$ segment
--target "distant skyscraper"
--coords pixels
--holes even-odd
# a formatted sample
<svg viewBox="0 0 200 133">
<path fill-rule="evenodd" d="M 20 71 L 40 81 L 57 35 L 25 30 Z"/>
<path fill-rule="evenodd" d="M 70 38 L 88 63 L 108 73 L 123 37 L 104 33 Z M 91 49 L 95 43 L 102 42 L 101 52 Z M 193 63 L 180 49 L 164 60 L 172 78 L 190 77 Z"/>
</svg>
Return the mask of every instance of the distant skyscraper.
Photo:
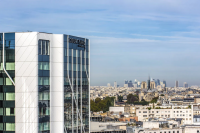
<svg viewBox="0 0 200 133">
<path fill-rule="evenodd" d="M 133 84 L 131 79 L 128 83 L 128 87 L 133 87 Z"/>
<path fill-rule="evenodd" d="M 163 81 L 163 85 L 164 84 L 166 88 L 167 86 L 166 85 L 166 81 L 164 79 Z"/>
<path fill-rule="evenodd" d="M 117 82 L 115 80 L 114 85 L 114 87 L 117 88 Z"/>
<path fill-rule="evenodd" d="M 153 79 L 154 83 L 155 81 L 155 86 L 157 86 L 157 80 Z"/>
<path fill-rule="evenodd" d="M 175 87 L 179 87 L 178 82 L 176 79 L 175 83 Z"/>
<path fill-rule="evenodd" d="M 157 85 L 160 85 L 160 81 L 161 80 L 157 79 Z"/>
<path fill-rule="evenodd" d="M 135 78 L 134 84 L 137 84 L 138 82 L 137 78 L 136 80 Z"/>
<path fill-rule="evenodd" d="M 137 85 L 139 88 L 141 85 L 141 84 L 138 80 Z"/>
<path fill-rule="evenodd" d="M 111 87 L 110 83 L 107 83 L 107 87 Z"/>
<path fill-rule="evenodd" d="M 125 80 L 125 84 L 128 84 L 128 80 Z"/>
<path fill-rule="evenodd" d="M 188 88 L 188 86 L 187 82 L 184 82 L 183 86 L 184 88 Z"/>
</svg>

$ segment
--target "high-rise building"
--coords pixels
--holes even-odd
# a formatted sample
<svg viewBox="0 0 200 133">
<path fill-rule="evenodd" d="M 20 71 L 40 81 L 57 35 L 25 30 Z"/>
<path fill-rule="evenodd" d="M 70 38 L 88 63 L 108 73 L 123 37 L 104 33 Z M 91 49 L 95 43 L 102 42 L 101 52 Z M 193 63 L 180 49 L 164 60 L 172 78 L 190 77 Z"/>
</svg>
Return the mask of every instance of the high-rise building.
<svg viewBox="0 0 200 133">
<path fill-rule="evenodd" d="M 125 84 L 128 84 L 128 80 L 125 80 Z"/>
<path fill-rule="evenodd" d="M 0 60 L 1 64 L 0 77 L 0 113 L 1 117 L 0 128 L 0 132 L 17 133 L 57 133 L 55 132 L 63 133 L 67 132 L 76 133 L 89 133 L 90 99 L 90 87 L 89 83 L 90 79 L 89 52 L 90 43 L 88 39 L 78 37 L 69 35 L 34 32 L 18 32 L 14 33 L 0 33 Z"/>
<path fill-rule="evenodd" d="M 188 86 L 187 82 L 184 82 L 183 86 L 184 88 L 188 88 Z"/>
<path fill-rule="evenodd" d="M 115 80 L 114 85 L 114 87 L 117 88 L 117 82 Z"/>
<path fill-rule="evenodd" d="M 166 85 L 166 81 L 164 79 L 163 81 L 163 85 L 164 84 L 166 88 L 167 86 Z"/>
<path fill-rule="evenodd" d="M 138 88 L 139 87 L 141 87 L 141 84 L 139 80 L 137 83 Z"/>
<path fill-rule="evenodd" d="M 175 86 L 176 88 L 179 87 L 177 79 L 175 82 Z"/>
<path fill-rule="evenodd" d="M 157 86 L 157 80 L 153 79 L 154 83 L 155 81 L 155 86 Z"/>
<path fill-rule="evenodd" d="M 131 79 L 128 83 L 128 87 L 133 87 L 133 84 Z"/>
<path fill-rule="evenodd" d="M 160 85 L 160 81 L 161 80 L 157 79 L 157 85 Z"/>
</svg>

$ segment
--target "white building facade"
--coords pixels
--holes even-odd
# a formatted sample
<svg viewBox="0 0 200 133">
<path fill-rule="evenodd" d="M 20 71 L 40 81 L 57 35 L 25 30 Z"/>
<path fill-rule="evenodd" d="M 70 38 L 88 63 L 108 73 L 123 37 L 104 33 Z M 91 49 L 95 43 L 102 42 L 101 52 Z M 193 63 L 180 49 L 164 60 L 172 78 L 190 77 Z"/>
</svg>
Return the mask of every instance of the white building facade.
<svg viewBox="0 0 200 133">
<path fill-rule="evenodd" d="M 193 122 L 193 110 L 192 108 L 190 109 L 184 107 L 182 108 L 174 106 L 171 107 L 173 108 L 154 109 L 150 109 L 150 110 L 146 107 L 147 108 L 142 108 L 136 109 L 136 116 L 138 116 L 138 121 L 148 121 L 148 118 L 183 118 L 183 124 L 192 124 Z"/>
</svg>

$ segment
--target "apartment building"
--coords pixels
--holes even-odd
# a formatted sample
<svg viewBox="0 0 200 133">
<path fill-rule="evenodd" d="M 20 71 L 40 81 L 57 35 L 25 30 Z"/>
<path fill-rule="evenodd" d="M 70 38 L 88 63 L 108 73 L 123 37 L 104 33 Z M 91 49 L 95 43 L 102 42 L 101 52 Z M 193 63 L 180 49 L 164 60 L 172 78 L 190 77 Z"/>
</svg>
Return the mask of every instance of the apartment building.
<svg viewBox="0 0 200 133">
<path fill-rule="evenodd" d="M 183 124 L 192 124 L 193 122 L 193 112 L 192 108 L 190 109 L 186 107 L 188 106 L 181 106 L 183 107 L 177 106 L 172 106 L 172 107 L 156 109 L 151 109 L 148 107 L 144 107 L 136 109 L 136 116 L 138 116 L 138 121 L 148 121 L 148 118 L 182 118 L 183 120 Z"/>
</svg>

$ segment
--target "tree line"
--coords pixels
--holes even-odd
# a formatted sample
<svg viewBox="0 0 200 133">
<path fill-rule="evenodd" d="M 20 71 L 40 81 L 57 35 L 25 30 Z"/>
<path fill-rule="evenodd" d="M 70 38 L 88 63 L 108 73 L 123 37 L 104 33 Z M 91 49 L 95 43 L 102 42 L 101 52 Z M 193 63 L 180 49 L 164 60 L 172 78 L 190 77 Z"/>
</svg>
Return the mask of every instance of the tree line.
<svg viewBox="0 0 200 133">
<path fill-rule="evenodd" d="M 109 111 L 109 107 L 112 106 L 114 106 L 114 101 L 115 97 L 107 97 L 103 100 L 99 99 L 101 98 L 97 98 L 94 100 L 96 101 L 90 100 L 90 105 L 91 111 L 95 112 L 102 111 L 104 112 Z"/>
</svg>

